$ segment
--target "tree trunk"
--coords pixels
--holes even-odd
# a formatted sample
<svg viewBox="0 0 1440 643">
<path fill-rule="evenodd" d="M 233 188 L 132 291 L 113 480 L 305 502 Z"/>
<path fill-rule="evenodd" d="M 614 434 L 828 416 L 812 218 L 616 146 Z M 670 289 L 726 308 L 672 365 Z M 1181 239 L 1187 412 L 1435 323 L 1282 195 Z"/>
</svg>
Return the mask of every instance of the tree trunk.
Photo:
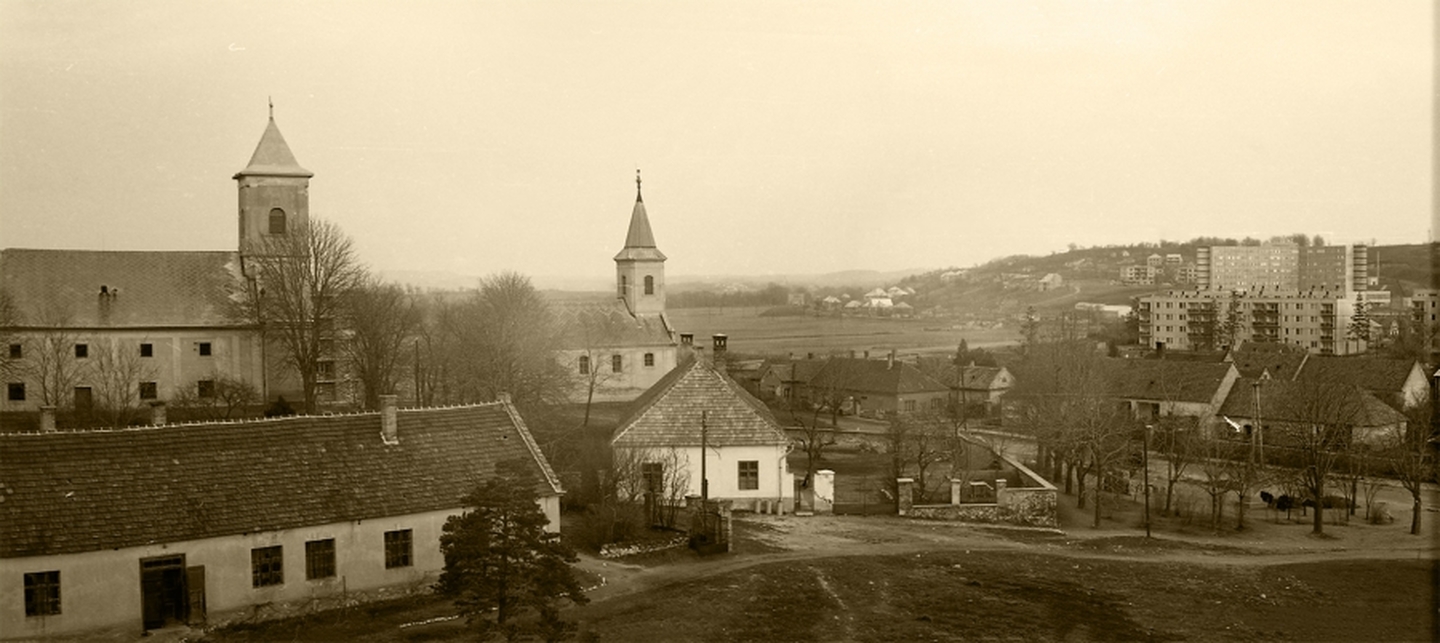
<svg viewBox="0 0 1440 643">
<path fill-rule="evenodd" d="M 1313 524 L 1312 533 L 1318 535 L 1323 533 L 1323 521 L 1324 509 L 1320 494 L 1316 493 L 1313 497 L 1315 498 L 1315 507 L 1316 511 L 1313 517 Z"/>
<path fill-rule="evenodd" d="M 1093 528 L 1100 528 L 1101 518 L 1101 502 L 1100 495 L 1102 486 L 1097 479 L 1097 484 L 1093 487 L 1094 499 L 1094 509 Z"/>
<path fill-rule="evenodd" d="M 1072 471 L 1075 475 L 1076 481 L 1077 508 L 1083 509 L 1086 508 L 1085 481 L 1085 475 L 1084 471 L 1077 470 L 1072 465 Z"/>
<path fill-rule="evenodd" d="M 1413 535 L 1417 535 L 1420 533 L 1422 506 L 1421 500 L 1419 495 L 1414 495 L 1412 523 L 1410 533 Z"/>
<path fill-rule="evenodd" d="M 1172 477 L 1167 482 L 1165 497 L 1165 502 L 1163 515 L 1169 515 L 1172 509 L 1172 505 L 1173 489 L 1175 481 Z"/>
</svg>

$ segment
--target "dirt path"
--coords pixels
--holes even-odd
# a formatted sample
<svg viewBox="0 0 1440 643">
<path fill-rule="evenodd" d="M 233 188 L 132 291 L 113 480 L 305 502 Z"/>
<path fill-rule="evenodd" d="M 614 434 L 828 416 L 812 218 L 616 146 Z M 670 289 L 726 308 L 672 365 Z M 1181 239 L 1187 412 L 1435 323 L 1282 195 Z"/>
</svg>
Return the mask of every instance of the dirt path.
<svg viewBox="0 0 1440 643">
<path fill-rule="evenodd" d="M 737 530 L 770 550 L 757 553 L 740 552 L 708 559 L 685 559 L 653 567 L 583 556 L 578 567 L 604 578 L 604 585 L 587 593 L 596 604 L 673 583 L 720 575 L 758 566 L 851 556 L 889 556 L 944 552 L 1031 552 L 1073 559 L 1242 566 L 1263 566 L 1343 560 L 1382 559 L 1440 559 L 1440 547 L 1430 538 L 1384 548 L 1355 548 L 1342 541 L 1317 540 L 1302 544 L 1243 541 L 1218 544 L 1201 539 L 1180 539 L 1167 535 L 1148 542 L 1133 530 L 1079 528 L 1073 531 L 1008 529 L 909 520 L 891 517 L 855 517 L 835 516 L 797 517 L 747 516 L 736 520 L 743 523 Z"/>
</svg>

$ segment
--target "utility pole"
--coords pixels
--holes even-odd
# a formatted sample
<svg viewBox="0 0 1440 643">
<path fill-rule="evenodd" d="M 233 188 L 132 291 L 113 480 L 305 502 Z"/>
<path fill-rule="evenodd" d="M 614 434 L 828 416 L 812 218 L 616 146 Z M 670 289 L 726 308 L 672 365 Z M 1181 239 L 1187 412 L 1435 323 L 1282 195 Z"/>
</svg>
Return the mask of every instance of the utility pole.
<svg viewBox="0 0 1440 643">
<path fill-rule="evenodd" d="M 708 513 L 708 479 L 707 475 L 708 441 L 707 412 L 702 409 L 701 420 L 701 436 L 702 440 L 701 451 L 701 527 L 705 542 L 709 544 Z"/>
<path fill-rule="evenodd" d="M 1144 520 L 1147 539 L 1151 537 L 1150 500 L 1150 481 L 1148 463 L 1149 435 L 1153 425 L 1146 424 L 1142 436 L 1142 459 L 1144 475 Z"/>
</svg>

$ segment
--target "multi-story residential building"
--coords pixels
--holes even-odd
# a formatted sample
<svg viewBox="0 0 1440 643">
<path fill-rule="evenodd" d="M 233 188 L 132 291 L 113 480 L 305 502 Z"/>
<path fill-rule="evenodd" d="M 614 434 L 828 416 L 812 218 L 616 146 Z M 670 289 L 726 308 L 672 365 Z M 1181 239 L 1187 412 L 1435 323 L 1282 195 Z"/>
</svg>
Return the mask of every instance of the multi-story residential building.
<svg viewBox="0 0 1440 643">
<path fill-rule="evenodd" d="M 1344 293 L 1368 289 L 1368 248 L 1363 244 L 1301 247 L 1292 243 L 1254 246 L 1214 246 L 1197 248 L 1195 282 L 1200 290 L 1285 291 L 1327 291 Z"/>
<path fill-rule="evenodd" d="M 1187 291 L 1171 290 L 1139 298 L 1137 310 L 1141 343 L 1151 347 L 1184 350 L 1212 350 L 1225 349 L 1246 342 L 1290 344 L 1314 353 L 1343 355 L 1364 351 L 1364 343 L 1345 337 L 1355 303 L 1343 293 L 1324 291 L 1293 291 L 1258 293 L 1243 295 L 1213 290 Z"/>
<path fill-rule="evenodd" d="M 1133 285 L 1150 285 L 1154 283 L 1154 278 L 1158 271 L 1155 267 L 1147 265 L 1131 265 L 1120 268 L 1120 279 L 1122 283 Z"/>
</svg>

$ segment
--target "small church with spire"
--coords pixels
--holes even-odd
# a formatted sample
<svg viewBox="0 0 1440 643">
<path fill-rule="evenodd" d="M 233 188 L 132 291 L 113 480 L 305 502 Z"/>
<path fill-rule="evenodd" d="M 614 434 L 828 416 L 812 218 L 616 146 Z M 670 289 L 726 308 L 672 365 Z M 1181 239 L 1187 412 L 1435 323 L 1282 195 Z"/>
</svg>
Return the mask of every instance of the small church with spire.
<svg viewBox="0 0 1440 643">
<path fill-rule="evenodd" d="M 615 294 L 609 302 L 563 303 L 557 306 L 563 333 L 561 360 L 582 382 L 575 396 L 577 401 L 627 401 L 637 397 L 677 365 L 676 334 L 666 314 L 664 255 L 657 246 L 643 198 L 641 175 L 636 171 L 636 194 L 623 247 L 615 256 Z"/>
</svg>

